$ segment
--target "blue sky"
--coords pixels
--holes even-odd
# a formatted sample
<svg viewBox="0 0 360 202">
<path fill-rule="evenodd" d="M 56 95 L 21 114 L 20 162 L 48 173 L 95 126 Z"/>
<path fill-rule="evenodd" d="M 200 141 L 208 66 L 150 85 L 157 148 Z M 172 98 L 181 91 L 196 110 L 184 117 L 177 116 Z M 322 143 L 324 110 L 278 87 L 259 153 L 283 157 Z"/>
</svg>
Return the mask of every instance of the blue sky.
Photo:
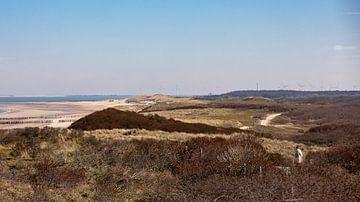
<svg viewBox="0 0 360 202">
<path fill-rule="evenodd" d="M 218 93 L 241 89 L 255 89 L 258 82 L 260 89 L 299 89 L 303 90 L 360 89 L 360 2 L 355 0 L 278 0 L 274 1 L 262 0 L 237 1 L 233 0 L 158 0 L 131 0 L 127 1 L 103 0 L 70 0 L 55 1 L 37 0 L 0 0 L 0 95 L 45 95 L 50 96 L 76 94 L 149 94 L 154 93 L 177 94 L 197 94 Z"/>
</svg>

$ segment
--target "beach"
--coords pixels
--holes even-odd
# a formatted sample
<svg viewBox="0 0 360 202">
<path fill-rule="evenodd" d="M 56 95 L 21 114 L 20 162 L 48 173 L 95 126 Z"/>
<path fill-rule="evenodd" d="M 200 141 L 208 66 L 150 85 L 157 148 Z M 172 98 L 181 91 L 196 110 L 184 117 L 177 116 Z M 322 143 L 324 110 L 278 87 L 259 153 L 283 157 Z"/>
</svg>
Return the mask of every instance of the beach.
<svg viewBox="0 0 360 202">
<path fill-rule="evenodd" d="M 1 111 L 0 116 L 0 129 L 9 129 L 29 127 L 45 127 L 47 126 L 64 128 L 69 126 L 75 121 L 91 113 L 111 107 L 132 105 L 126 101 L 128 99 L 121 99 L 117 100 L 111 99 L 112 100 L 94 101 L 68 102 L 43 102 L 21 103 L 0 103 L 0 107 Z"/>
</svg>

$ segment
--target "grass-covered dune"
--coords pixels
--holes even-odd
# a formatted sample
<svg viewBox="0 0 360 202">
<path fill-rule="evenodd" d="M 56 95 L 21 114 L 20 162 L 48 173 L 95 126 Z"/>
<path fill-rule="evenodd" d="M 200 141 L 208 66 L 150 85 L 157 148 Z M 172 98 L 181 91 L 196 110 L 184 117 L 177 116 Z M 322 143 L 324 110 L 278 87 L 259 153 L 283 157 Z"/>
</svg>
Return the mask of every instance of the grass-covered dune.
<svg viewBox="0 0 360 202">
<path fill-rule="evenodd" d="M 109 108 L 104 110 L 93 113 L 73 123 L 69 128 L 72 129 L 90 130 L 103 129 L 137 129 L 156 130 L 160 130 L 170 132 L 179 132 L 196 133 L 219 134 L 229 134 L 243 131 L 237 128 L 228 128 L 211 126 L 206 124 L 196 123 L 186 123 L 176 120 L 172 119 L 168 119 L 157 115 L 148 115 L 148 116 L 136 113 L 137 112 L 123 111 L 118 110 L 111 108 Z"/>
<path fill-rule="evenodd" d="M 359 168 L 358 147 L 332 149 L 328 151 L 310 153 L 303 164 L 299 166 L 293 165 L 291 160 L 274 153 L 269 153 L 261 144 L 260 139 L 243 134 L 234 135 L 212 136 L 186 134 L 139 130 L 119 130 L 87 131 L 46 128 L 28 128 L 24 129 L 0 131 L 0 198 L 5 201 L 122 201 L 126 200 L 135 201 L 292 201 L 296 200 L 313 201 L 321 200 L 334 201 L 356 201 L 360 200 Z M 162 138 L 156 138 L 156 133 L 161 133 Z M 166 140 L 167 135 L 172 138 Z"/>
<path fill-rule="evenodd" d="M 12 130 L 0 130 L 0 199 L 4 201 L 241 201 L 360 201 L 360 186 L 359 113 L 359 97 L 326 99 L 322 98 L 275 102 L 267 99 L 220 99 L 198 103 L 192 100 L 190 104 L 204 105 L 204 107 L 193 107 L 180 102 L 171 104 L 163 103 L 155 104 L 156 108 L 145 110 L 134 110 L 140 113 L 108 109 L 94 113 L 77 121 L 68 129 L 40 128 L 31 128 Z M 304 162 L 296 165 L 293 158 L 294 147 L 299 145 L 303 148 L 305 156 Z M 270 126 L 259 126 L 258 122 L 267 115 L 281 111 L 282 115 L 273 120 Z M 244 126 L 250 126 L 248 130 L 240 130 Z"/>
</svg>

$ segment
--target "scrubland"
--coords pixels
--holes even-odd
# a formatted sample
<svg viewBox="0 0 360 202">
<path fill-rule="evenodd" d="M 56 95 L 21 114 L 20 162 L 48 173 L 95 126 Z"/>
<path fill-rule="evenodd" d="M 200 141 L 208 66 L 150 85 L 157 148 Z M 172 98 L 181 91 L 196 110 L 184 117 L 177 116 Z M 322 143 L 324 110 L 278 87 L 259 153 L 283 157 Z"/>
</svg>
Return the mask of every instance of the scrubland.
<svg viewBox="0 0 360 202">
<path fill-rule="evenodd" d="M 360 162 L 359 123 L 354 119 L 359 109 L 355 100 L 346 98 L 325 102 L 317 100 L 275 101 L 258 98 L 254 100 L 230 99 L 198 102 L 196 108 L 189 106 L 177 108 L 166 109 L 166 104 L 161 103 L 162 110 L 152 111 L 150 107 L 140 113 L 105 110 L 81 119 L 69 129 L 33 128 L 0 131 L 0 198 L 7 201 L 143 201 L 360 201 Z M 283 113 L 271 126 L 265 127 L 256 125 L 267 113 Z M 294 163 L 293 150 L 296 145 L 300 145 L 306 154 L 304 162 L 300 164 Z M 240 126 L 251 125 L 250 130 L 241 130 Z"/>
</svg>

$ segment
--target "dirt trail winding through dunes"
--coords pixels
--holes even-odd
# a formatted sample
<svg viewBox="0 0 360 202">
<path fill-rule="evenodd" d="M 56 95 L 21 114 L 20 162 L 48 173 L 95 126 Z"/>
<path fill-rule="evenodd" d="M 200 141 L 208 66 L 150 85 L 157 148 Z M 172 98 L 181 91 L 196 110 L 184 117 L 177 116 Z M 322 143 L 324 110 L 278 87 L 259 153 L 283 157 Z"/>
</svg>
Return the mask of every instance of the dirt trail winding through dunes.
<svg viewBox="0 0 360 202">
<path fill-rule="evenodd" d="M 283 113 L 276 113 L 274 114 L 268 114 L 265 119 L 260 121 L 260 125 L 265 126 L 269 126 L 271 121 L 275 118 L 281 115 Z"/>
</svg>

